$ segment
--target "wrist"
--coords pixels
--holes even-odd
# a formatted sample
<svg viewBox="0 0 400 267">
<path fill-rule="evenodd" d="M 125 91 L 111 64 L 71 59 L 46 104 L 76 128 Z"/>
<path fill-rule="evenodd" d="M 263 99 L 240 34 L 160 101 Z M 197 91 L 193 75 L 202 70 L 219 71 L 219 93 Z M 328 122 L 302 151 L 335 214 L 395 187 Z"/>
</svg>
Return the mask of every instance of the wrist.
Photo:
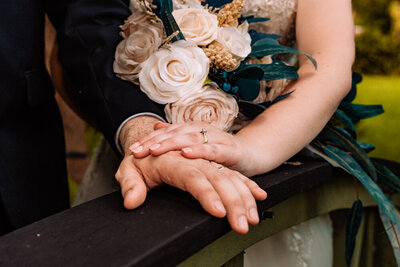
<svg viewBox="0 0 400 267">
<path fill-rule="evenodd" d="M 154 126 L 156 123 L 162 121 L 155 117 L 151 116 L 144 115 L 133 118 L 126 123 L 122 128 L 119 136 L 119 140 L 123 153 L 127 155 L 131 154 L 129 148 L 136 141 L 154 131 Z"/>
</svg>

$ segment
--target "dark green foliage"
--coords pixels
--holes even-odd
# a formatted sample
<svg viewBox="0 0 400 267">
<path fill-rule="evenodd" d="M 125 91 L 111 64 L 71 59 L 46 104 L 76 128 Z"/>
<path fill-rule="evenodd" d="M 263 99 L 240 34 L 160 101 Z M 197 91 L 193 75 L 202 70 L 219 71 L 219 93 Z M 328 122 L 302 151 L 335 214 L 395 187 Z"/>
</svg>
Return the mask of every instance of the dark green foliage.
<svg viewBox="0 0 400 267">
<path fill-rule="evenodd" d="M 386 35 L 381 32 L 380 29 L 364 29 L 367 31 L 356 38 L 356 53 L 357 55 L 354 67 L 355 71 L 367 74 L 400 74 L 400 43 L 395 41 L 394 40 L 391 35 Z"/>
<path fill-rule="evenodd" d="M 400 179 L 396 176 L 386 167 L 381 164 L 375 162 L 374 164 L 376 168 L 378 176 L 378 181 L 385 184 L 389 186 L 396 192 L 400 192 Z"/>
<path fill-rule="evenodd" d="M 353 1 L 353 6 L 356 13 L 356 24 L 362 26 L 364 32 L 356 38 L 356 51 L 357 55 L 354 69 L 358 72 L 369 74 L 400 74 L 400 40 L 393 39 L 392 34 L 394 22 L 394 18 L 390 18 L 389 10 L 390 4 L 399 0 L 364 0 L 360 1 Z"/>
<path fill-rule="evenodd" d="M 358 200 L 354 202 L 346 223 L 345 233 L 345 257 L 346 263 L 349 267 L 351 263 L 351 259 L 354 251 L 356 240 L 356 236 L 358 231 L 361 224 L 362 217 L 363 211 L 363 206 L 361 201 L 359 200 Z"/>
</svg>

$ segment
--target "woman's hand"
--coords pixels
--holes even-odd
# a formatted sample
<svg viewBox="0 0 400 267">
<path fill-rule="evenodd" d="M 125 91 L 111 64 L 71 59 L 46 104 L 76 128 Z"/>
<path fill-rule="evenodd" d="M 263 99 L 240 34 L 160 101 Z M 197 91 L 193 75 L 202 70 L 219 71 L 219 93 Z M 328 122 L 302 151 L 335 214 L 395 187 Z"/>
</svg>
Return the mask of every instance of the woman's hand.
<svg viewBox="0 0 400 267">
<path fill-rule="evenodd" d="M 226 216 L 233 230 L 241 234 L 247 233 L 248 229 L 248 223 L 254 225 L 258 223 L 259 219 L 255 200 L 264 200 L 267 196 L 266 192 L 259 187 L 256 183 L 238 172 L 225 168 L 218 164 L 206 160 L 198 159 L 195 160 L 183 158 L 178 151 L 169 152 L 157 157 L 149 156 L 139 159 L 134 158 L 132 155 L 126 155 L 123 160 L 116 175 L 116 179 L 120 184 L 121 188 L 121 192 L 124 198 L 124 206 L 128 209 L 133 209 L 141 205 L 145 200 L 147 191 L 165 183 L 188 192 L 196 198 L 207 212 L 216 217 L 221 218 Z"/>
<path fill-rule="evenodd" d="M 193 122 L 178 124 L 170 124 L 159 122 L 154 127 L 155 131 L 135 142 L 130 148 L 135 158 L 142 158 L 149 155 L 158 156 L 171 151 L 181 150 L 183 156 L 190 159 L 204 159 L 218 163 L 247 175 L 251 174 L 251 168 L 254 151 L 250 151 L 240 139 L 213 126 L 207 123 L 199 122 Z"/>
</svg>

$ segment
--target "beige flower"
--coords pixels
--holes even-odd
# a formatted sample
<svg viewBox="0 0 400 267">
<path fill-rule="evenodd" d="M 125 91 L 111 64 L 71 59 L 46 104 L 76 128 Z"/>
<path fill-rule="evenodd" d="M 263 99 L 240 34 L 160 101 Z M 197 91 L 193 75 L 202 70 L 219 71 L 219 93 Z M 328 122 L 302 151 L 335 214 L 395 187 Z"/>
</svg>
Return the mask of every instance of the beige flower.
<svg viewBox="0 0 400 267">
<path fill-rule="evenodd" d="M 124 25 L 120 26 L 121 30 L 122 30 L 121 35 L 125 38 L 129 36 L 129 35 L 137 30 L 138 26 L 138 24 L 143 24 L 147 25 L 151 23 L 149 19 L 149 17 L 146 13 L 138 11 L 135 11 L 125 20 Z M 159 27 L 161 30 L 163 26 L 161 23 L 153 26 Z"/>
<path fill-rule="evenodd" d="M 209 70 L 209 60 L 201 48 L 197 47 L 193 42 L 182 40 L 170 44 L 170 47 L 162 48 L 150 56 L 150 58 L 143 63 L 143 68 L 139 75 L 140 87 L 143 92 L 147 94 L 149 98 L 158 103 L 163 104 L 171 103 L 176 101 L 180 98 L 200 89 L 208 74 Z"/>
<path fill-rule="evenodd" d="M 212 85 L 209 84 L 202 87 L 201 89 L 186 96 L 173 103 L 168 104 L 165 108 L 166 119 L 171 123 L 179 123 L 195 121 L 200 121 L 209 123 L 218 128 L 225 131 L 229 130 L 238 114 L 239 110 L 236 100 L 231 96 L 223 92 Z"/>
<path fill-rule="evenodd" d="M 199 8 L 199 9 L 203 8 L 203 7 L 200 0 L 173 0 L 173 9 L 175 10 L 179 9 L 192 8 Z"/>
<path fill-rule="evenodd" d="M 220 28 L 217 37 L 216 41 L 219 43 L 233 55 L 239 62 L 246 58 L 251 52 L 251 38 L 247 31 L 245 26 L 239 26 L 238 28 L 229 26 L 229 27 Z"/>
<path fill-rule="evenodd" d="M 115 60 L 113 65 L 114 71 L 121 79 L 127 80 L 137 84 L 139 73 L 142 68 L 142 63 L 147 60 L 150 55 L 161 45 L 163 30 L 160 25 L 149 23 L 144 23 L 131 25 L 130 30 L 130 35 L 119 43 L 116 49 L 115 56 Z"/>
<path fill-rule="evenodd" d="M 207 9 L 186 8 L 182 9 L 174 10 L 172 13 L 178 25 L 186 39 L 190 40 L 200 46 L 205 46 L 209 44 L 216 39 L 217 35 L 218 27 L 218 20 L 216 15 L 211 13 Z"/>
<path fill-rule="evenodd" d="M 129 7 L 129 9 L 133 12 L 138 12 L 136 11 L 144 12 L 148 9 L 145 8 L 145 6 L 150 6 L 152 2 L 152 0 L 130 0 Z"/>
</svg>

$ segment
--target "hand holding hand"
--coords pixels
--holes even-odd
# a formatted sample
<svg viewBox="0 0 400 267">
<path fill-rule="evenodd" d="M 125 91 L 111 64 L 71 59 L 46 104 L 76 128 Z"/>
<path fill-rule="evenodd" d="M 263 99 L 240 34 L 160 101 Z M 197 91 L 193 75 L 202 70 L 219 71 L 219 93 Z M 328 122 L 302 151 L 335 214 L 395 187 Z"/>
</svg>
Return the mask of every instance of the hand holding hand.
<svg viewBox="0 0 400 267">
<path fill-rule="evenodd" d="M 252 175 L 253 154 L 240 139 L 233 135 L 223 131 L 207 123 L 199 122 L 192 122 L 180 124 L 170 124 L 159 122 L 154 127 L 155 131 L 140 139 L 129 148 L 135 158 L 142 158 L 149 155 L 158 156 L 167 152 L 176 150 L 180 150 L 183 156 L 190 159 L 204 159 L 216 162 L 247 175 Z"/>
</svg>

